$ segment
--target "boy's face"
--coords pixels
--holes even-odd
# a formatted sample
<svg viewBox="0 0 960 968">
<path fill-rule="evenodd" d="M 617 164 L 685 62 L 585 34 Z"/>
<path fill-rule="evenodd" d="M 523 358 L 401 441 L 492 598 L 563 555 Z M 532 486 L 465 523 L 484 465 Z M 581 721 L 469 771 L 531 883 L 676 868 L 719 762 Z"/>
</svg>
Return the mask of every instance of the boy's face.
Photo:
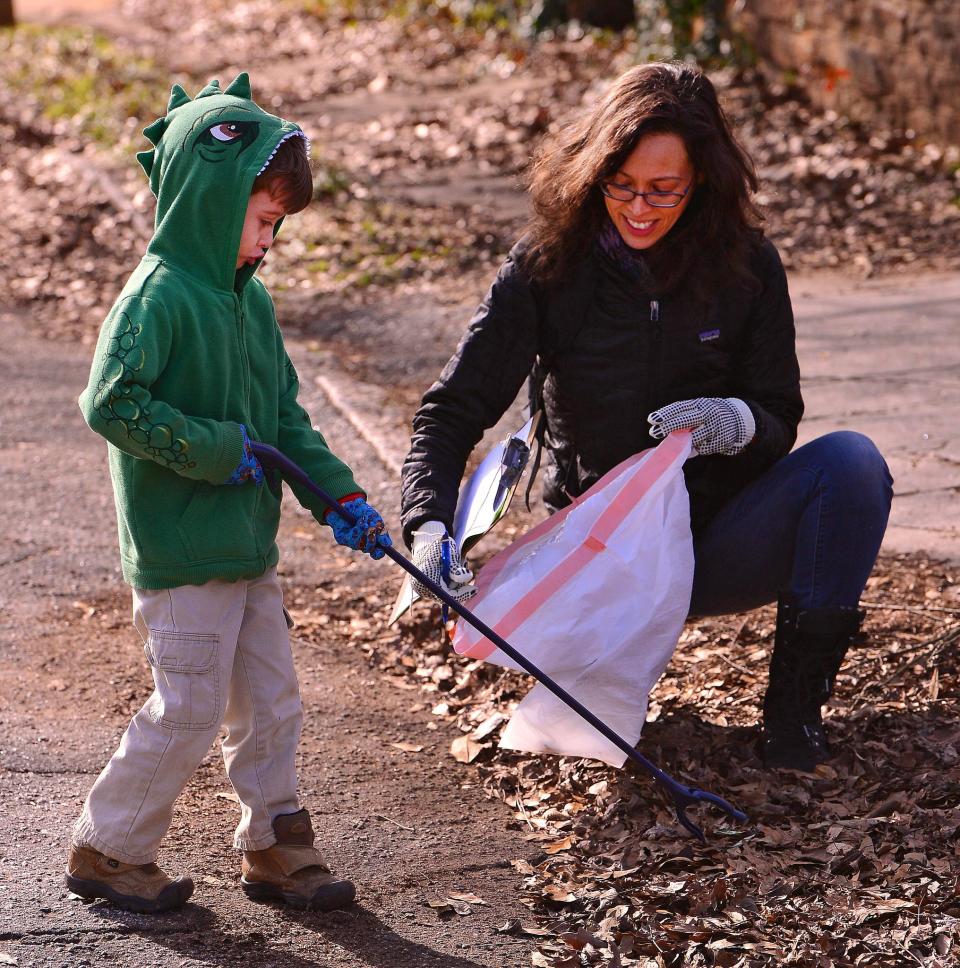
<svg viewBox="0 0 960 968">
<path fill-rule="evenodd" d="M 275 198 L 265 189 L 252 194 L 249 199 L 242 231 L 238 255 L 235 268 L 239 269 L 242 265 L 252 265 L 264 255 L 273 241 L 276 222 L 286 214 L 283 203 Z"/>
</svg>

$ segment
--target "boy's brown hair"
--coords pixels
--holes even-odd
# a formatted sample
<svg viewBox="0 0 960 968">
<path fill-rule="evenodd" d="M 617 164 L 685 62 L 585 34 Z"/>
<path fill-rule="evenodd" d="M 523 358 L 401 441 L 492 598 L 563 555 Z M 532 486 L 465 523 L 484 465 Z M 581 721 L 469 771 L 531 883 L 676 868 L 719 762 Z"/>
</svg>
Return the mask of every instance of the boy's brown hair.
<svg viewBox="0 0 960 968">
<path fill-rule="evenodd" d="M 307 153 L 307 143 L 304 137 L 296 135 L 283 140 L 267 167 L 255 180 L 250 193 L 267 190 L 272 198 L 280 202 L 288 215 L 304 210 L 313 198 L 313 181 Z"/>
</svg>

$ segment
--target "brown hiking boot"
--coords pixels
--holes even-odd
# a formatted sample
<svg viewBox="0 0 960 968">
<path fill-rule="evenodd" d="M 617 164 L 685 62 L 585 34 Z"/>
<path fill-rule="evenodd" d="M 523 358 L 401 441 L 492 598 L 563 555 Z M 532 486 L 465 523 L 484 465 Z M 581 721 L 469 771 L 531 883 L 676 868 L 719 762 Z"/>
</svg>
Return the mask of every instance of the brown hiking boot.
<svg viewBox="0 0 960 968">
<path fill-rule="evenodd" d="M 327 911 L 343 908 L 352 903 L 355 897 L 355 888 L 353 884 L 332 874 L 322 855 L 314 846 L 314 836 L 308 811 L 303 809 L 295 813 L 277 817 L 272 823 L 277 839 L 276 844 L 263 850 L 243 851 L 241 886 L 247 896 L 256 901 L 279 900 L 299 909 Z"/>
<path fill-rule="evenodd" d="M 140 913 L 156 913 L 181 907 L 193 893 L 194 885 L 189 877 L 170 878 L 154 863 L 139 865 L 124 863 L 109 857 L 91 847 L 73 845 L 70 850 L 65 877 L 65 884 L 72 893 L 89 900 L 105 899 L 122 908 Z"/>
</svg>

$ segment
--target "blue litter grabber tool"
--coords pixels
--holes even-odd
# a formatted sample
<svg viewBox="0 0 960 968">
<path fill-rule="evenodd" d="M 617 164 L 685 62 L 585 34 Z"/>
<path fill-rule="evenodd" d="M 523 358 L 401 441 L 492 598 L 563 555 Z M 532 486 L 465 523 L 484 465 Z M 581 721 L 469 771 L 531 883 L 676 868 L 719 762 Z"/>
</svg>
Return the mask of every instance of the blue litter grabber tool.
<svg viewBox="0 0 960 968">
<path fill-rule="evenodd" d="M 654 764 L 559 685 L 515 649 L 502 637 L 473 614 L 392 547 L 382 546 L 385 554 L 419 582 L 428 588 L 447 607 L 453 610 L 579 715 L 659 783 L 672 800 L 679 823 L 703 843 L 705 839 L 703 832 L 686 814 L 687 807 L 701 803 L 712 803 L 738 822 L 747 822 L 747 816 L 718 795 L 682 784 Z M 304 470 L 274 447 L 252 441 L 253 452 L 262 465 L 279 471 L 285 479 L 299 483 L 352 524 L 353 516 L 311 480 Z"/>
</svg>

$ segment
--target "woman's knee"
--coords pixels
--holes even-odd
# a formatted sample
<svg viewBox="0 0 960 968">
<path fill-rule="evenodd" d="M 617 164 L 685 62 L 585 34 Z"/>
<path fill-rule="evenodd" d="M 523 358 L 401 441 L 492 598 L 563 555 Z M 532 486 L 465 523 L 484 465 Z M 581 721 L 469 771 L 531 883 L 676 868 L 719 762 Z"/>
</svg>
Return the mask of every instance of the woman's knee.
<svg viewBox="0 0 960 968">
<path fill-rule="evenodd" d="M 809 446 L 816 449 L 825 466 L 828 478 L 836 485 L 857 495 L 858 499 L 868 501 L 873 499 L 890 506 L 893 480 L 885 460 L 877 447 L 870 438 L 858 432 L 845 430 L 833 432 L 815 440 Z"/>
</svg>

